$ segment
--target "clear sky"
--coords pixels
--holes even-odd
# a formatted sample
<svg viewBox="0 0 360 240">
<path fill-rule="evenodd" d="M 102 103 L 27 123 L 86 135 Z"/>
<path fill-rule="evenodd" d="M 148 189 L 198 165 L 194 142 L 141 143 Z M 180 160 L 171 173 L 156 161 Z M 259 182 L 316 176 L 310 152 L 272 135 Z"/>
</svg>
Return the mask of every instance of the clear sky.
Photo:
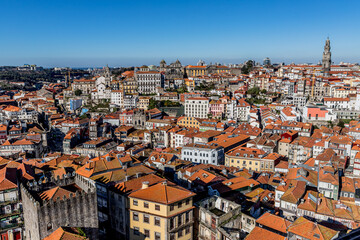
<svg viewBox="0 0 360 240">
<path fill-rule="evenodd" d="M 0 5 L 1 12 L 0 17 L 0 65 L 38 64 L 46 67 L 57 66 L 85 67 L 90 66 L 129 66 L 147 64 L 158 64 L 163 57 L 168 63 L 178 58 L 183 64 L 195 64 L 200 58 L 208 62 L 239 63 L 250 58 L 261 62 L 265 57 L 269 57 L 275 62 L 283 61 L 287 63 L 296 62 L 318 62 L 321 58 L 326 37 L 329 36 L 331 41 L 333 61 L 359 62 L 360 50 L 360 24 L 359 15 L 360 1 L 308 0 L 295 1 L 245 0 L 228 1 L 196 0 L 139 1 L 133 0 L 95 0 L 1 0 Z"/>
</svg>

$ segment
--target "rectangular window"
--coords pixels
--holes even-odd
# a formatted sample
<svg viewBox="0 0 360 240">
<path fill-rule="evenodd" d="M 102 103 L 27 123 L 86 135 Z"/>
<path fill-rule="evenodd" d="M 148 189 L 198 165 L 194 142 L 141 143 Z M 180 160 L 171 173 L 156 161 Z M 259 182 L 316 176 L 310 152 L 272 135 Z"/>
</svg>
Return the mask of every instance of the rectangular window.
<svg viewBox="0 0 360 240">
<path fill-rule="evenodd" d="M 189 234 L 190 232 L 190 226 L 187 226 L 185 229 L 185 234 Z"/>
<path fill-rule="evenodd" d="M 144 208 L 149 208 L 149 203 L 148 202 L 144 202 Z"/>
<path fill-rule="evenodd" d="M 174 218 L 170 218 L 170 229 L 173 229 L 175 225 L 174 220 Z"/>
<path fill-rule="evenodd" d="M 185 215 L 185 221 L 186 223 L 190 221 L 190 212 L 186 212 Z"/>
<path fill-rule="evenodd" d="M 154 222 L 156 226 L 160 226 L 160 218 L 156 217 L 154 218 Z"/>
<path fill-rule="evenodd" d="M 149 215 L 144 214 L 143 217 L 144 224 L 145 223 L 149 223 Z"/>
<path fill-rule="evenodd" d="M 157 232 L 155 232 L 155 240 L 160 240 L 161 238 L 161 234 Z"/>
<path fill-rule="evenodd" d="M 134 212 L 133 215 L 133 219 L 134 221 L 138 221 L 139 220 L 138 213 Z"/>
<path fill-rule="evenodd" d="M 182 229 L 178 231 L 178 238 L 179 238 L 183 236 L 183 229 Z"/>
<path fill-rule="evenodd" d="M 170 205 L 170 211 L 173 211 L 174 209 L 174 205 Z"/>
<path fill-rule="evenodd" d="M 138 206 L 138 201 L 137 200 L 133 200 L 133 204 L 134 206 Z"/>
<path fill-rule="evenodd" d="M 144 233 L 145 237 L 150 238 L 150 231 L 146 229 L 144 229 Z"/>
<path fill-rule="evenodd" d="M 190 203 L 190 199 L 187 199 L 186 201 L 186 205 L 189 205 Z"/>
<path fill-rule="evenodd" d="M 155 205 L 155 210 L 160 211 L 160 205 Z"/>
<path fill-rule="evenodd" d="M 182 215 L 178 215 L 178 226 L 181 226 L 182 224 Z"/>
<path fill-rule="evenodd" d="M 140 235 L 139 228 L 138 227 L 134 227 L 134 235 Z"/>
<path fill-rule="evenodd" d="M 178 204 L 178 208 L 181 208 L 182 206 L 182 202 L 179 202 Z"/>
</svg>

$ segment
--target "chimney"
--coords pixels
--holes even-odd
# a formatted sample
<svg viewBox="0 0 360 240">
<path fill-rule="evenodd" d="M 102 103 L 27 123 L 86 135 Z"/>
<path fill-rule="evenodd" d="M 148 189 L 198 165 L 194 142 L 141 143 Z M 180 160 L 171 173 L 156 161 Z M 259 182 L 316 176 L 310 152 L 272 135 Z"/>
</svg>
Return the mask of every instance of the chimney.
<svg viewBox="0 0 360 240">
<path fill-rule="evenodd" d="M 167 186 L 167 181 L 165 181 L 161 183 L 164 185 Z"/>
<path fill-rule="evenodd" d="M 142 189 L 145 189 L 149 187 L 149 182 L 148 181 L 144 181 L 143 183 L 142 181 Z"/>
</svg>

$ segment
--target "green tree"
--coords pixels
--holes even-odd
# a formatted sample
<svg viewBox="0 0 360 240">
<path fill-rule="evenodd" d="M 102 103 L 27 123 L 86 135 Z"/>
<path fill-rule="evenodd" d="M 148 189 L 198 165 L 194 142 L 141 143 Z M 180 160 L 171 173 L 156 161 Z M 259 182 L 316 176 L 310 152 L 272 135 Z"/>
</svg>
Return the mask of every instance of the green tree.
<svg viewBox="0 0 360 240">
<path fill-rule="evenodd" d="M 328 123 L 329 123 L 329 127 L 332 128 L 333 128 L 334 125 L 332 121 L 329 120 Z"/>
<path fill-rule="evenodd" d="M 150 97 L 148 109 L 152 109 L 156 108 L 158 103 L 157 102 L 155 99 L 151 98 Z"/>
<path fill-rule="evenodd" d="M 256 87 L 248 89 L 247 94 L 251 94 L 253 98 L 254 97 L 256 96 L 259 95 L 260 91 L 260 88 L 259 87 Z"/>
<path fill-rule="evenodd" d="M 346 127 L 345 126 L 345 125 L 344 121 L 340 119 L 338 124 L 336 125 L 342 128 Z"/>
<path fill-rule="evenodd" d="M 252 71 L 254 65 L 254 61 L 250 60 L 248 60 L 241 69 L 241 72 L 244 74 L 249 74 L 250 72 L 251 71 Z"/>
<path fill-rule="evenodd" d="M 76 91 L 75 89 L 75 94 L 76 96 L 80 96 L 82 94 L 82 90 L 78 89 Z"/>
<path fill-rule="evenodd" d="M 78 118 L 83 119 L 84 119 L 88 118 L 87 114 L 83 114 Z"/>
</svg>

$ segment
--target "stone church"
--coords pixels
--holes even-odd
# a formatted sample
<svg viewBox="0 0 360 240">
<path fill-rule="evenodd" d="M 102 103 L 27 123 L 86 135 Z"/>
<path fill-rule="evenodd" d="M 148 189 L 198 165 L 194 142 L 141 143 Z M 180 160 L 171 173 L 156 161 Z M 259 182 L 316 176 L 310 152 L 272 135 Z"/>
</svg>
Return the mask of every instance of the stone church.
<svg viewBox="0 0 360 240">
<path fill-rule="evenodd" d="M 184 68 L 178 59 L 176 62 L 172 63 L 169 65 L 166 64 L 165 60 L 162 60 L 160 63 L 159 70 L 160 72 L 164 72 L 165 76 L 165 80 L 173 80 L 179 78 L 183 78 L 184 76 Z"/>
</svg>

